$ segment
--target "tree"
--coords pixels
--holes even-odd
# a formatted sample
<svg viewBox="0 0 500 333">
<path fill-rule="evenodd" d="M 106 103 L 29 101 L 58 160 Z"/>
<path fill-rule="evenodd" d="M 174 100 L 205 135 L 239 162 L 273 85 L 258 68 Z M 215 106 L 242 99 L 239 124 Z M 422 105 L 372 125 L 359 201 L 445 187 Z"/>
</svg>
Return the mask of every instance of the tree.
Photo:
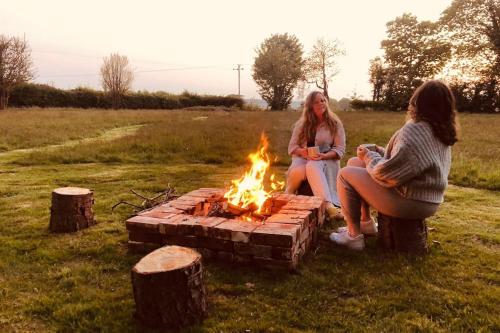
<svg viewBox="0 0 500 333">
<path fill-rule="evenodd" d="M 385 52 L 384 59 L 387 66 L 387 83 L 383 93 L 385 101 L 389 105 L 398 109 L 405 108 L 410 97 L 414 89 L 420 85 L 424 80 L 432 78 L 436 74 L 443 68 L 450 56 L 450 45 L 440 33 L 439 25 L 429 21 L 418 22 L 417 18 L 410 14 L 405 14 L 387 23 L 387 38 L 380 43 Z"/>
<path fill-rule="evenodd" d="M 296 36 L 286 34 L 275 34 L 265 40 L 256 51 L 257 53 L 253 67 L 253 78 L 259 87 L 259 93 L 263 99 L 267 102 L 271 110 L 282 110 L 287 108 L 291 103 L 293 96 L 293 91 L 299 81 L 303 76 L 303 48 Z"/>
<path fill-rule="evenodd" d="M 7 107 L 10 94 L 13 88 L 17 85 L 27 82 L 32 79 L 34 75 L 32 67 L 31 51 L 26 40 L 15 37 L 8 37 L 4 35 L 0 35 L 0 110 L 4 109 Z"/>
<path fill-rule="evenodd" d="M 456 87 L 470 87 L 466 90 L 458 89 L 458 91 L 469 91 L 469 102 L 466 108 L 478 112 L 493 112 L 500 109 L 500 0 L 454 0 L 451 4 L 442 14 L 439 22 L 449 37 L 453 53 L 451 67 L 455 71 L 453 80 L 456 81 Z"/>
<path fill-rule="evenodd" d="M 108 57 L 105 57 L 100 70 L 103 89 L 111 96 L 112 104 L 113 108 L 115 109 L 119 108 L 123 95 L 130 90 L 132 82 L 134 77 L 132 69 L 130 68 L 128 59 L 126 56 L 122 56 L 118 54 L 112 54 Z"/>
<path fill-rule="evenodd" d="M 372 101 L 380 101 L 382 97 L 382 90 L 384 86 L 386 79 L 386 71 L 383 65 L 382 59 L 380 57 L 376 57 L 370 60 L 369 73 L 370 79 L 369 77 L 369 82 L 373 87 L 372 92 L 373 90 Z"/>
<path fill-rule="evenodd" d="M 316 87 L 322 90 L 325 97 L 329 100 L 329 95 L 328 90 L 329 86 L 329 82 L 334 76 L 338 74 L 340 70 L 337 68 L 336 58 L 341 55 L 345 55 L 345 51 L 337 40 L 326 40 L 321 38 L 316 41 L 310 54 L 305 61 L 305 75 L 307 83 L 314 83 Z"/>
</svg>

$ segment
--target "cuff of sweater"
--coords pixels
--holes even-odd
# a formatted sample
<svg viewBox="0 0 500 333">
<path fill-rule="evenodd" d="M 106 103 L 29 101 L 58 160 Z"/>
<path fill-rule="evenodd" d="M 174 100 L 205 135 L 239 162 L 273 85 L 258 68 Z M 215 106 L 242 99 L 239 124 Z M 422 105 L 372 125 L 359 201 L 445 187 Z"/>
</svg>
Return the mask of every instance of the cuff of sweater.
<svg viewBox="0 0 500 333">
<path fill-rule="evenodd" d="M 344 151 L 343 151 L 339 149 L 333 148 L 329 150 L 332 151 L 336 152 L 340 160 L 341 159 L 342 159 L 344 155 Z"/>
<path fill-rule="evenodd" d="M 365 165 L 369 165 L 372 160 L 376 158 L 380 158 L 382 157 L 378 152 L 372 151 L 368 151 L 363 157 L 363 163 L 364 161 Z"/>
</svg>

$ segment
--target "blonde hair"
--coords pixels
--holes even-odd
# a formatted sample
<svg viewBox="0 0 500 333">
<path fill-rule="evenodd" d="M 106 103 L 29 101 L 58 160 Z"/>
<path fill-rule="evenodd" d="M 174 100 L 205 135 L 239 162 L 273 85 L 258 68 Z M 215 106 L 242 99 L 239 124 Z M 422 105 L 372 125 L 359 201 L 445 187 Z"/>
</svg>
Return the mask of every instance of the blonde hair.
<svg viewBox="0 0 500 333">
<path fill-rule="evenodd" d="M 299 137 L 299 143 L 306 143 L 314 139 L 317 127 L 319 122 L 313 111 L 313 104 L 315 99 L 318 94 L 322 95 L 324 99 L 325 98 L 323 94 L 319 91 L 312 91 L 305 99 L 303 111 L 298 123 L 302 124 L 302 128 Z M 337 128 L 337 124 L 341 120 L 330 109 L 327 102 L 325 111 L 322 116 L 324 121 L 333 136 L 336 132 Z"/>
</svg>

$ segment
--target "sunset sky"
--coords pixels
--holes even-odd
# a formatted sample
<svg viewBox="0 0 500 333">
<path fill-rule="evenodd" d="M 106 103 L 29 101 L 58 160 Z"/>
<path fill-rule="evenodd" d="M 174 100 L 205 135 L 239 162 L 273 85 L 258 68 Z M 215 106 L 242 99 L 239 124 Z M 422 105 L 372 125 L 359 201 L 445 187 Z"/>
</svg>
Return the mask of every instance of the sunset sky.
<svg viewBox="0 0 500 333">
<path fill-rule="evenodd" d="M 35 81 L 65 88 L 84 86 L 100 89 L 99 70 L 103 57 L 115 52 L 128 56 L 136 74 L 133 90 L 161 90 L 177 93 L 187 90 L 198 93 L 223 95 L 237 93 L 237 73 L 233 68 L 242 63 L 241 91 L 245 98 L 259 98 L 256 86 L 251 77 L 256 47 L 266 38 L 275 33 L 288 33 L 297 35 L 307 53 L 317 38 L 338 39 L 344 46 L 347 54 L 338 60 L 341 71 L 330 84 L 330 94 L 337 99 L 350 96 L 354 91 L 366 98 L 371 97 L 367 71 L 369 59 L 381 54 L 380 41 L 385 38 L 386 23 L 405 12 L 414 13 L 419 19 L 436 20 L 452 0 L 416 0 L 284 1 L 259 0 L 249 1 L 196 1 L 192 0 L 176 1 L 54 1 L 0 0 L 0 33 L 12 36 L 25 36 L 31 47 L 36 73 Z"/>
</svg>

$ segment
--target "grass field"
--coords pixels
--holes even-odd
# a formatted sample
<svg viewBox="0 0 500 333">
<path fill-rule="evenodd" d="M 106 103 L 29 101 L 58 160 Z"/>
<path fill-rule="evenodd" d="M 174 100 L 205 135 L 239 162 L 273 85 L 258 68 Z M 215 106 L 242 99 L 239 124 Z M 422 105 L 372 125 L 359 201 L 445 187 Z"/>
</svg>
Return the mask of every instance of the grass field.
<svg viewBox="0 0 500 333">
<path fill-rule="evenodd" d="M 282 181 L 290 159 L 285 155 L 292 126 L 299 113 L 272 112 L 128 111 L 78 110 L 35 110 L 8 110 L 0 114 L 0 331 L 127 332 L 144 331 L 133 322 L 134 304 L 130 280 L 130 269 L 142 256 L 126 251 L 127 233 L 123 223 L 132 210 L 123 206 L 111 213 L 110 206 L 122 199 L 138 202 L 128 190 L 132 188 L 151 196 L 171 183 L 180 194 L 199 187 L 222 187 L 241 173 L 245 166 L 247 154 L 257 147 L 261 130 L 269 135 L 271 152 L 280 157 L 273 170 Z M 492 115 L 461 115 L 462 132 L 460 141 L 453 149 L 453 167 L 445 202 L 435 217 L 429 218 L 431 247 L 430 254 L 422 259 L 379 253 L 372 238 L 363 253 L 351 253 L 328 243 L 327 235 L 335 225 L 329 225 L 323 231 L 318 250 L 306 257 L 297 274 L 279 273 L 210 262 L 206 263 L 209 315 L 203 325 L 186 331 L 222 332 L 269 331 L 279 332 L 352 331 L 415 331 L 450 332 L 468 331 L 499 332 L 500 322 L 497 313 L 500 306 L 500 232 L 500 144 L 497 132 L 500 127 L 500 117 Z M 81 232 L 64 235 L 54 235 L 47 232 L 51 189 L 68 185 L 92 188 L 95 192 L 97 225 Z M 348 140 L 348 155 L 352 156 L 357 145 L 366 141 L 384 145 L 393 132 L 403 124 L 405 115 L 392 113 L 349 112 L 339 114 L 346 128 Z"/>
</svg>

